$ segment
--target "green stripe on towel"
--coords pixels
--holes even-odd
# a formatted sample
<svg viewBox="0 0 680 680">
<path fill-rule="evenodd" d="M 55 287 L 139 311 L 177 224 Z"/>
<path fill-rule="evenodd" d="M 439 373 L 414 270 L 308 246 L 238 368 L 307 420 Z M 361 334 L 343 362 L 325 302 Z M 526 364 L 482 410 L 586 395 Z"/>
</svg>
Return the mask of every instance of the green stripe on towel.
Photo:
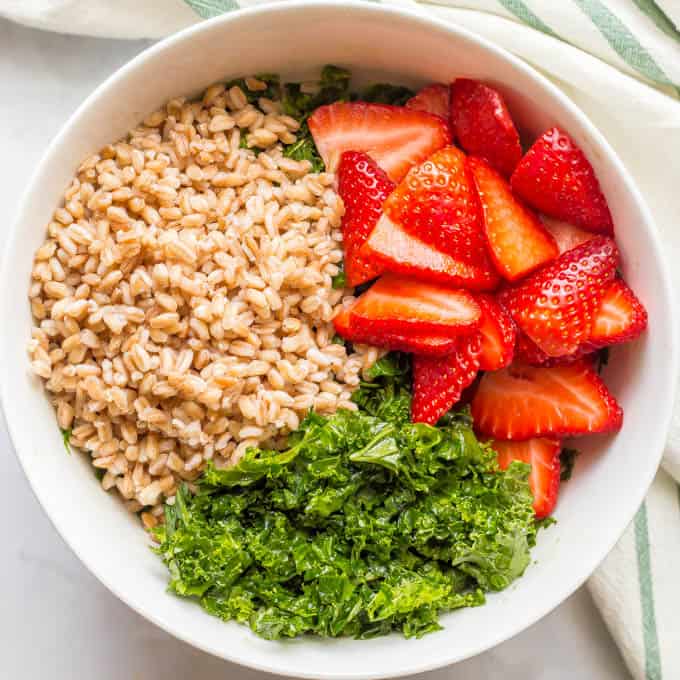
<svg viewBox="0 0 680 680">
<path fill-rule="evenodd" d="M 208 19 L 219 15 L 228 11 L 236 10 L 240 8 L 236 0 L 185 0 L 186 4 L 200 16 L 204 19 Z"/>
<path fill-rule="evenodd" d="M 672 22 L 654 0 L 633 0 L 633 2 L 638 8 L 642 12 L 652 20 L 658 29 L 676 41 L 680 42 L 680 33 Z"/>
<path fill-rule="evenodd" d="M 628 64 L 642 75 L 658 83 L 666 85 L 673 85 L 666 75 L 646 49 L 641 44 L 625 24 L 600 0 L 572 0 L 590 19 L 617 54 Z"/>
<path fill-rule="evenodd" d="M 662 674 L 658 636 L 656 625 L 649 538 L 646 503 L 643 503 L 634 518 L 634 525 L 641 607 L 643 640 L 645 651 L 645 680 L 662 680 Z"/>
<path fill-rule="evenodd" d="M 546 34 L 556 38 L 561 38 L 546 24 L 521 0 L 498 0 L 499 4 L 527 25 Z"/>
</svg>

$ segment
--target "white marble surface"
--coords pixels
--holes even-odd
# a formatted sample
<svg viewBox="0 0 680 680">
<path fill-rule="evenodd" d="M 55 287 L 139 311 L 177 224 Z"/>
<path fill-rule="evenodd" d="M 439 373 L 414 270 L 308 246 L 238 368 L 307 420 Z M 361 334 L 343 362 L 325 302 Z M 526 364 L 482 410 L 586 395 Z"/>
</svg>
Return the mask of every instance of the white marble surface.
<svg viewBox="0 0 680 680">
<path fill-rule="evenodd" d="M 16 680 L 69 680 L 93 678 L 100 680 L 155 680 L 191 677 L 197 680 L 265 680 L 269 676 L 232 665 L 192 649 L 148 623 L 117 600 L 89 574 L 59 538 L 35 500 L 14 457 L 3 423 L 0 427 L 0 453 L 3 473 L 0 512 L 3 522 L 0 573 L 0 677 Z M 0 21 L 0 79 L 3 95 L 0 111 L 0 242 L 1 248 L 20 194 L 38 158 L 67 117 L 99 82 L 145 47 L 145 43 L 86 39 L 41 33 Z M 418 676 L 419 680 L 565 680 L 569 678 L 596 678 L 600 680 L 621 680 L 629 676 L 587 592 L 583 588 L 550 615 L 517 637 L 482 655 L 453 667 Z M 15 332 L 5 325 L 0 332 Z M 96 516 L 91 523 L 96 532 Z"/>
</svg>

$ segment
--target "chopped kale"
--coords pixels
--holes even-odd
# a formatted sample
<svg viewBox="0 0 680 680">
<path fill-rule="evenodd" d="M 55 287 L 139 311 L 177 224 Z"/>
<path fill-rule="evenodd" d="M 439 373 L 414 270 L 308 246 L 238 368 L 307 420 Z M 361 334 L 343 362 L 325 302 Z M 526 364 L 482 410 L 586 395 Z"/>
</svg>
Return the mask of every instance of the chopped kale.
<svg viewBox="0 0 680 680">
<path fill-rule="evenodd" d="M 72 451 L 70 444 L 70 440 L 72 435 L 72 429 L 68 428 L 68 429 L 59 428 L 62 435 L 63 443 L 67 453 L 70 455 Z"/>
<path fill-rule="evenodd" d="M 342 263 L 341 262 L 339 272 L 334 276 L 332 278 L 332 287 L 335 289 L 344 289 L 348 285 L 345 271 Z"/>
<path fill-rule="evenodd" d="M 399 106 L 403 106 L 415 93 L 407 87 L 384 83 L 377 83 L 366 88 L 353 97 L 361 101 Z"/>
<path fill-rule="evenodd" d="M 560 454 L 560 466 L 561 468 L 560 481 L 566 481 L 570 479 L 572 475 L 576 458 L 580 453 L 578 450 L 564 447 Z"/>
</svg>

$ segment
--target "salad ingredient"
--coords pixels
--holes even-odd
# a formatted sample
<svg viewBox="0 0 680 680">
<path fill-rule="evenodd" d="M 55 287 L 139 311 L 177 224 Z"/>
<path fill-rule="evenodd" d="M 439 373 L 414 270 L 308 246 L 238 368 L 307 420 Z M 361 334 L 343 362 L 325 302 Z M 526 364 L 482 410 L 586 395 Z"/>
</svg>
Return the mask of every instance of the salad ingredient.
<svg viewBox="0 0 680 680">
<path fill-rule="evenodd" d="M 582 344 L 571 354 L 558 357 L 551 357 L 538 347 L 533 341 L 520 331 L 518 331 L 515 347 L 515 359 L 520 362 L 535 366 L 553 366 L 568 365 L 584 358 L 592 357 L 593 348 L 588 346 L 588 343 Z"/>
<path fill-rule="evenodd" d="M 335 316 L 333 320 L 334 326 L 339 336 L 351 342 L 358 343 L 364 343 L 392 350 L 437 357 L 445 356 L 456 350 L 456 337 L 447 337 L 419 331 L 409 331 L 408 335 L 387 331 L 374 331 L 369 328 L 360 330 L 351 321 L 350 315 L 352 307 L 346 307 Z"/>
<path fill-rule="evenodd" d="M 549 435 L 560 436 L 616 431 L 621 428 L 623 415 L 621 408 L 588 361 L 580 361 L 567 366 L 549 367 L 534 367 L 515 363 L 504 369 L 483 374 L 471 404 L 471 411 L 476 429 L 482 434 L 504 440 L 521 440 Z"/>
<path fill-rule="evenodd" d="M 463 149 L 469 154 L 483 158 L 500 173 L 508 178 L 519 162 L 522 155 L 519 136 L 503 98 L 498 91 L 475 80 L 459 78 L 451 85 L 451 122 L 453 131 Z"/>
<path fill-rule="evenodd" d="M 508 281 L 515 281 L 525 276 L 558 256 L 558 248 L 553 237 L 543 226 L 537 216 L 515 198 L 508 183 L 483 160 L 472 157 L 467 159 L 467 164 L 472 174 L 479 196 L 483 213 L 483 225 L 491 257 L 499 273 Z"/>
<path fill-rule="evenodd" d="M 492 289 L 498 283 L 498 277 L 488 255 L 482 227 L 481 212 L 477 195 L 465 166 L 465 155 L 457 148 L 450 146 L 436 152 L 420 165 L 413 167 L 384 203 L 383 212 L 393 222 L 400 225 L 405 231 L 470 269 L 473 276 L 471 280 L 461 279 L 460 284 L 465 287 Z"/>
<path fill-rule="evenodd" d="M 450 118 L 450 94 L 449 87 L 443 84 L 431 84 L 422 89 L 405 103 L 406 108 L 428 112 L 441 117 L 448 122 Z"/>
<path fill-rule="evenodd" d="M 317 148 L 329 172 L 335 172 L 345 151 L 363 151 L 372 157 L 394 182 L 399 182 L 414 164 L 419 164 L 436 150 L 450 143 L 450 135 L 446 123 L 438 117 L 421 111 L 415 111 L 401 107 L 360 102 L 339 102 L 317 108 L 308 119 L 308 125 Z"/>
<path fill-rule="evenodd" d="M 483 604 L 485 591 L 501 590 L 525 572 L 537 531 L 526 464 L 514 463 L 501 472 L 492 448 L 476 440 L 466 414 L 453 415 L 440 427 L 408 423 L 407 375 L 388 373 L 400 368 L 388 360 L 376 366 L 379 377 L 357 392 L 358 412 L 340 411 L 328 417 L 310 413 L 283 452 L 251 448 L 237 465 L 228 469 L 208 468 L 195 497 L 180 487 L 175 503 L 166 507 L 166 523 L 154 530 L 160 543 L 157 550 L 171 573 L 170 591 L 197 600 L 211 615 L 244 623 L 263 638 L 276 639 L 308 633 L 366 638 L 396 630 L 411 638 L 439 629 L 438 615 L 445 610 Z"/>
<path fill-rule="evenodd" d="M 591 347 L 600 347 L 629 341 L 638 337 L 647 328 L 647 312 L 629 286 L 621 279 L 615 279 L 605 292 L 596 314 L 588 341 Z"/>
<path fill-rule="evenodd" d="M 607 237 L 599 236 L 569 251 L 514 286 L 503 291 L 499 298 L 521 330 L 548 355 L 554 357 L 571 354 L 589 337 L 594 317 L 605 291 L 613 280 L 618 262 L 618 250 L 613 240 Z"/>
<path fill-rule="evenodd" d="M 454 336 L 471 332 L 478 327 L 481 313 L 479 306 L 469 292 L 450 288 L 439 284 L 417 281 L 395 274 L 386 274 L 359 297 L 350 312 L 351 322 L 360 332 L 364 330 L 374 332 L 384 331 L 405 334 L 414 331 L 434 333 L 444 336 Z"/>
<path fill-rule="evenodd" d="M 575 464 L 576 459 L 580 454 L 580 450 L 564 447 L 560 453 L 560 466 L 561 470 L 560 477 L 560 482 L 571 480 Z"/>
<path fill-rule="evenodd" d="M 468 263 L 441 252 L 408 232 L 400 225 L 391 221 L 387 216 L 383 215 L 360 251 L 360 255 L 382 264 L 387 270 L 427 281 L 440 282 L 455 287 L 464 287 L 471 290 L 486 290 L 494 288 L 497 283 L 497 274 L 485 267 L 480 267 L 473 263 Z"/>
<path fill-rule="evenodd" d="M 595 235 L 592 231 L 588 231 L 574 225 L 545 216 L 541 216 L 542 223 L 554 238 L 560 254 L 572 249 L 581 244 L 595 237 Z"/>
<path fill-rule="evenodd" d="M 412 420 L 433 425 L 460 400 L 463 390 L 473 382 L 478 372 L 481 349 L 481 335 L 477 333 L 458 338 L 456 350 L 451 354 L 443 358 L 437 358 L 418 356 L 413 356 L 413 387 Z"/>
<path fill-rule="evenodd" d="M 345 211 L 342 222 L 344 257 L 344 270 L 346 274 L 346 284 L 352 287 L 373 279 L 382 273 L 384 267 L 360 255 L 359 250 L 368 237 L 382 213 L 382 205 L 395 186 L 382 169 L 365 152 L 348 151 L 342 154 L 338 171 L 338 192 L 344 203 Z"/>
<path fill-rule="evenodd" d="M 477 294 L 475 298 L 481 310 L 481 317 L 479 329 L 481 337 L 480 370 L 489 371 L 497 370 L 510 364 L 513 358 L 516 332 L 514 323 L 502 307 L 492 295 L 486 294 Z"/>
<path fill-rule="evenodd" d="M 568 135 L 557 127 L 553 127 L 544 133 L 532 146 L 522 159 L 512 175 L 511 184 L 516 194 L 535 209 L 548 215 L 591 231 L 613 235 L 613 221 L 606 201 L 592 166 L 584 154 Z"/>
<path fill-rule="evenodd" d="M 507 441 L 495 440 L 490 443 L 498 454 L 498 462 L 501 469 L 505 470 L 514 461 L 520 461 L 531 465 L 531 471 L 529 475 L 529 483 L 534 499 L 533 507 L 538 520 L 550 515 L 554 509 L 557 501 L 562 473 L 560 454 L 561 454 L 561 443 L 558 439 L 546 438 L 533 438 L 525 441 Z"/>
</svg>

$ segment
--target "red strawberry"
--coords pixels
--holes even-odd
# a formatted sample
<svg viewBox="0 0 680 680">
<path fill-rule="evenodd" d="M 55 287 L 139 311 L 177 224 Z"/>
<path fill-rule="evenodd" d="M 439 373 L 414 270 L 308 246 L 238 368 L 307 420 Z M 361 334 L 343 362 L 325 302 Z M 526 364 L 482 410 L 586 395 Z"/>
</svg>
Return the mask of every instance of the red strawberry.
<svg viewBox="0 0 680 680">
<path fill-rule="evenodd" d="M 519 461 L 530 464 L 529 485 L 534 497 L 534 509 L 537 519 L 543 518 L 551 514 L 556 504 L 559 490 L 561 470 L 560 461 L 561 443 L 558 439 L 546 438 L 535 438 L 519 442 L 495 440 L 491 442 L 492 447 L 498 452 L 498 462 L 501 469 L 505 470 L 514 461 Z"/>
<path fill-rule="evenodd" d="M 506 366 L 512 361 L 515 342 L 515 327 L 512 320 L 492 295 L 480 294 L 474 297 L 482 312 L 479 330 L 482 337 L 482 343 L 479 369 L 487 371 L 497 370 Z"/>
<path fill-rule="evenodd" d="M 585 242 L 594 238 L 593 232 L 587 231 L 568 223 L 544 216 L 543 215 L 542 220 L 544 226 L 548 230 L 555 240 L 560 254 L 572 249 Z"/>
<path fill-rule="evenodd" d="M 447 124 L 438 116 L 401 107 L 356 102 L 352 103 L 335 103 L 317 108 L 308 119 L 308 126 L 318 150 L 329 172 L 336 172 L 342 152 L 350 150 L 363 151 L 372 157 L 394 182 L 399 182 L 413 164 L 419 164 L 435 151 L 450 143 L 450 135 Z"/>
<path fill-rule="evenodd" d="M 413 97 L 406 102 L 405 107 L 414 110 L 425 111 L 443 118 L 449 123 L 449 103 L 450 95 L 448 86 L 441 84 L 432 84 L 423 88 Z"/>
<path fill-rule="evenodd" d="M 524 156 L 511 177 L 511 184 L 515 193 L 535 209 L 548 215 L 598 233 L 613 234 L 614 229 L 611 214 L 591 164 L 583 153 L 566 133 L 555 127 L 545 132 L 533 145 Z"/>
<path fill-rule="evenodd" d="M 479 196 L 483 211 L 483 223 L 492 259 L 497 269 L 504 278 L 510 281 L 514 281 L 525 276 L 547 262 L 557 257 L 558 249 L 554 239 L 541 223 L 538 217 L 513 196 L 509 184 L 483 160 L 476 158 L 467 158 L 467 164 L 471 171 Z"/>
<path fill-rule="evenodd" d="M 477 288 L 485 288 L 496 284 L 497 276 L 487 254 L 481 219 L 481 211 L 477 195 L 465 166 L 465 155 L 454 147 L 447 147 L 435 153 L 421 165 L 411 169 L 406 177 L 390 195 L 383 205 L 383 212 L 391 221 L 401 226 L 405 231 L 470 269 L 472 274 L 472 281 L 461 279 L 460 284 Z"/>
<path fill-rule="evenodd" d="M 595 314 L 604 293 L 614 277 L 618 259 L 618 251 L 613 240 L 607 237 L 599 236 L 563 254 L 557 259 L 499 295 L 499 301 L 505 307 L 521 330 L 549 356 L 556 357 L 574 353 L 582 342 L 588 339 Z"/>
<path fill-rule="evenodd" d="M 551 357 L 541 350 L 535 343 L 522 333 L 518 331 L 514 352 L 514 356 L 516 361 L 534 366 L 539 366 L 548 367 L 568 365 L 580 360 L 587 360 L 594 363 L 594 356 L 592 353 L 594 348 L 587 343 L 581 344 L 573 354 L 565 355 L 558 357 Z"/>
<path fill-rule="evenodd" d="M 451 86 L 451 123 L 453 131 L 464 150 L 470 154 L 482 157 L 506 177 L 512 173 L 520 160 L 522 154 L 519 136 L 505 103 L 499 92 L 492 88 L 474 80 L 459 78 Z"/>
<path fill-rule="evenodd" d="M 589 339 L 590 347 L 601 347 L 612 344 L 625 342 L 636 338 L 644 331 L 647 325 L 647 314 L 645 309 L 633 292 L 622 279 L 616 279 L 605 292 L 595 317 Z"/>
<path fill-rule="evenodd" d="M 481 269 L 473 264 L 467 264 L 435 249 L 421 240 L 409 234 L 406 230 L 383 215 L 360 251 L 360 256 L 380 264 L 389 271 L 404 274 L 428 281 L 441 282 L 453 286 L 462 286 L 475 290 L 493 290 L 498 282 L 497 274 L 491 269 Z"/>
<path fill-rule="evenodd" d="M 499 371 L 484 373 L 470 408 L 476 428 L 484 435 L 507 440 L 520 440 L 549 435 L 556 436 L 618 431 L 622 424 L 623 412 L 600 378 L 588 362 L 582 361 L 566 366 L 546 368 L 515 364 Z"/>
<path fill-rule="evenodd" d="M 334 317 L 333 321 L 336 332 L 343 338 L 351 342 L 368 344 L 393 350 L 415 353 L 426 356 L 441 357 L 452 353 L 456 349 L 457 343 L 456 339 L 452 337 L 446 337 L 412 332 L 408 336 L 386 332 L 366 333 L 360 332 L 352 326 L 350 319 L 350 308 L 345 308 Z"/>
<path fill-rule="evenodd" d="M 471 335 L 459 337 L 456 351 L 447 357 L 437 359 L 415 355 L 413 359 L 413 395 L 411 408 L 412 422 L 421 422 L 434 425 L 442 415 L 458 402 L 464 389 L 474 381 L 479 365 L 479 357 L 481 350 L 481 336 L 477 333 Z"/>
<path fill-rule="evenodd" d="M 370 280 L 382 273 L 383 267 L 360 256 L 359 250 L 376 224 L 382 212 L 382 204 L 395 185 L 370 157 L 363 152 L 349 151 L 342 155 L 338 171 L 338 192 L 344 203 L 345 213 L 342 220 L 344 253 L 344 268 L 348 285 L 355 286 Z"/>
<path fill-rule="evenodd" d="M 463 290 L 457 290 L 438 284 L 418 281 L 395 274 L 385 274 L 374 285 L 361 295 L 351 309 L 350 322 L 359 332 L 376 333 L 383 331 L 407 335 L 412 332 L 432 333 L 445 337 L 471 333 L 479 326 L 481 311 L 471 294 Z"/>
</svg>

